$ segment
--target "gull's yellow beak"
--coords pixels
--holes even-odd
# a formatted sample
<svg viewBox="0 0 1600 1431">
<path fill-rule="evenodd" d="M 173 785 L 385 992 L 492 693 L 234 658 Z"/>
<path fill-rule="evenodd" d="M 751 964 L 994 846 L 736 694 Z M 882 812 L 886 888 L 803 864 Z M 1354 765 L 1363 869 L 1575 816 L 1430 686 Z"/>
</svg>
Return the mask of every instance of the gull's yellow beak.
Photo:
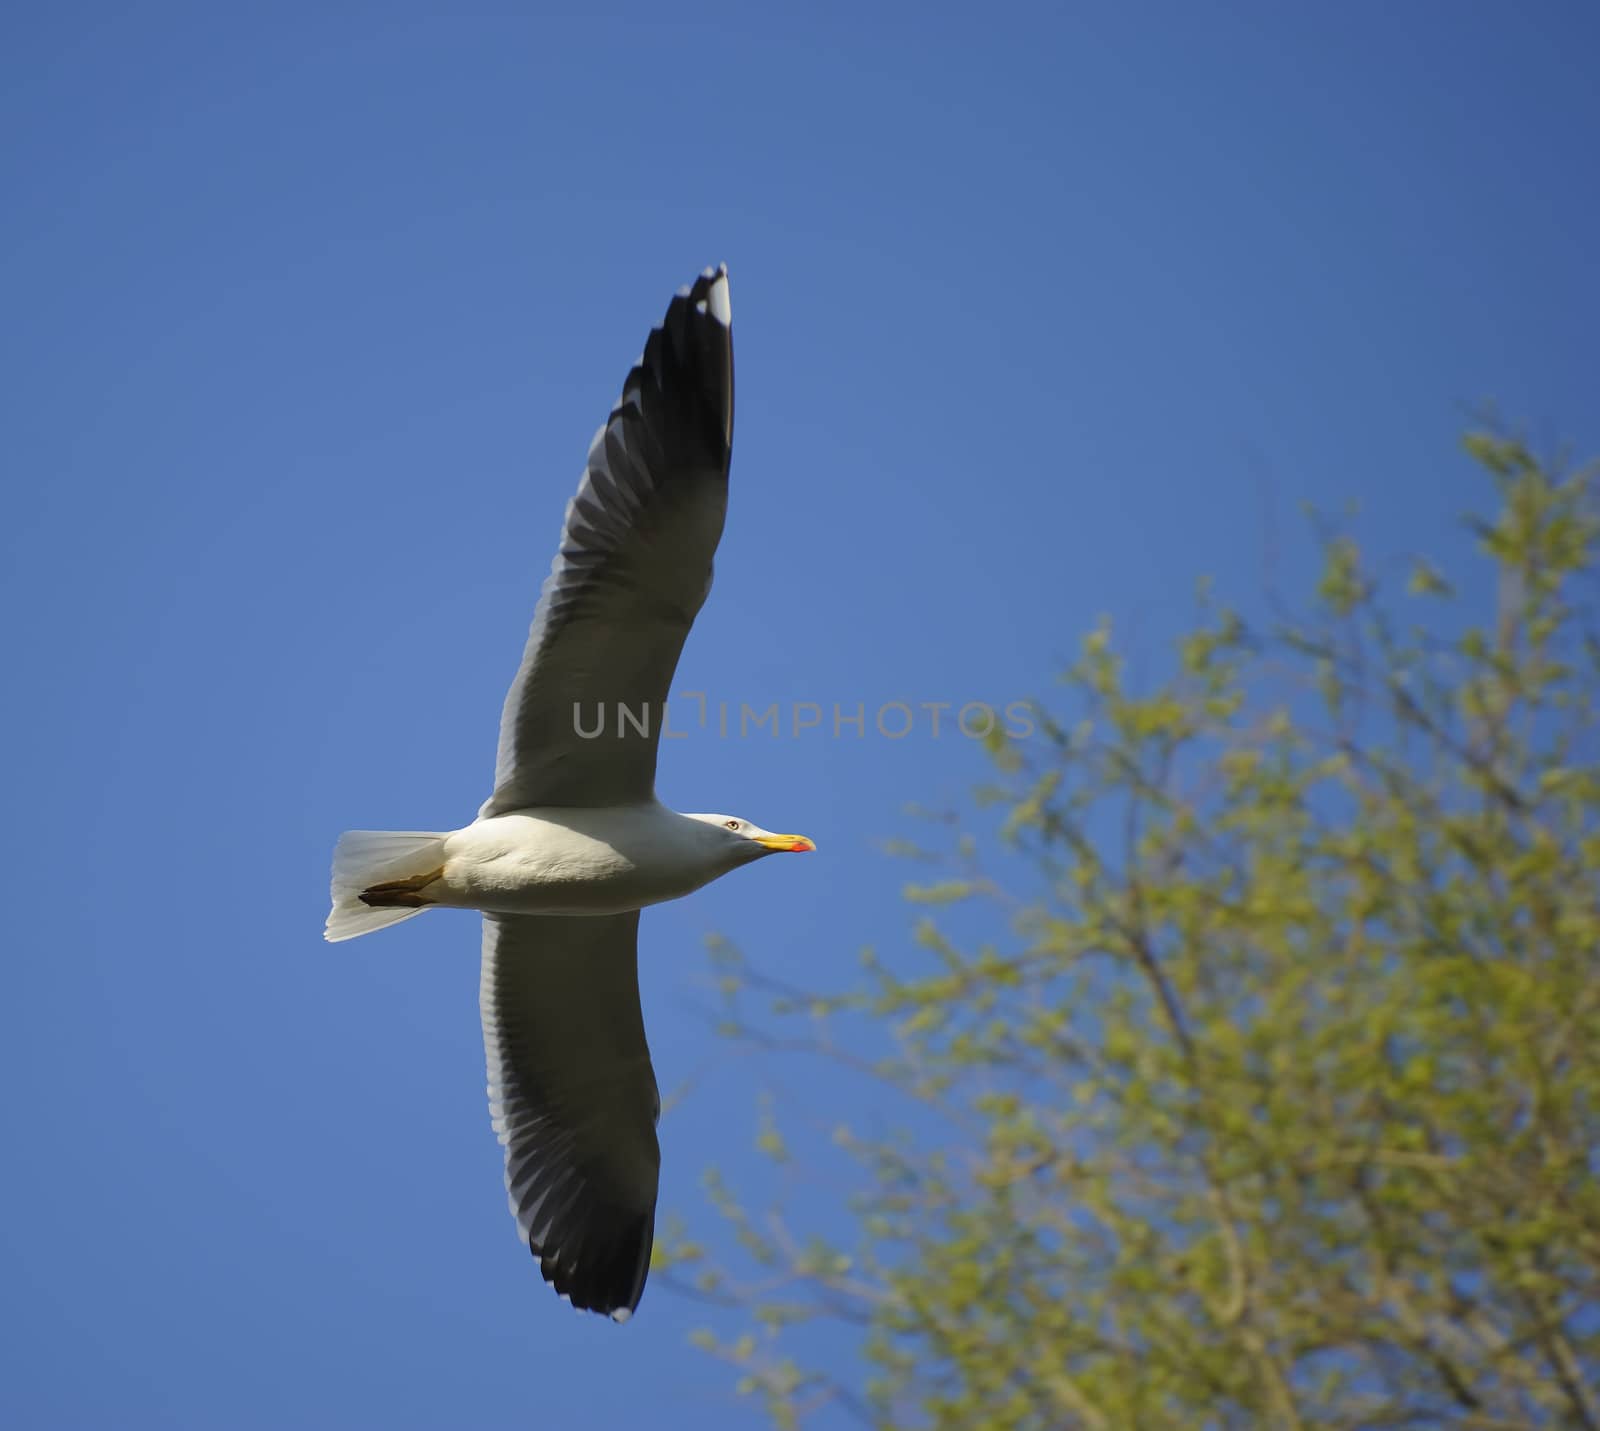
<svg viewBox="0 0 1600 1431">
<path fill-rule="evenodd" d="M 792 834 L 766 834 L 756 837 L 758 842 L 769 850 L 781 852 L 813 852 L 816 847 L 813 841 L 804 836 Z"/>
</svg>

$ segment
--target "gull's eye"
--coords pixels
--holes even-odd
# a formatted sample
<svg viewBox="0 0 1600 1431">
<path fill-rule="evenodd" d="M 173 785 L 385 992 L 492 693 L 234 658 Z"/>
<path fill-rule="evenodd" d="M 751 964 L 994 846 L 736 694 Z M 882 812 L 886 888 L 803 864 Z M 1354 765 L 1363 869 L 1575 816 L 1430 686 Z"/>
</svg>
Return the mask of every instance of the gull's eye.
<svg viewBox="0 0 1600 1431">
<path fill-rule="evenodd" d="M 730 830 L 737 831 L 742 828 L 740 820 L 735 819 L 731 819 L 725 822 L 725 827 Z"/>
</svg>

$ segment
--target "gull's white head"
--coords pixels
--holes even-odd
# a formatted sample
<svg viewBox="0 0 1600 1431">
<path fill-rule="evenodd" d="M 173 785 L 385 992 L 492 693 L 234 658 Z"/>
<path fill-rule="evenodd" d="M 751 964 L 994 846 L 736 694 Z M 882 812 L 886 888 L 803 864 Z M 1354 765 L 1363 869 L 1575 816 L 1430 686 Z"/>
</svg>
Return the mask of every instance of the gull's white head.
<svg viewBox="0 0 1600 1431">
<path fill-rule="evenodd" d="M 731 851 L 737 851 L 751 858 L 778 852 L 810 852 L 817 848 L 810 839 L 802 835 L 773 833 L 741 818 L 720 814 L 691 814 L 687 817 L 720 831 Z"/>
</svg>

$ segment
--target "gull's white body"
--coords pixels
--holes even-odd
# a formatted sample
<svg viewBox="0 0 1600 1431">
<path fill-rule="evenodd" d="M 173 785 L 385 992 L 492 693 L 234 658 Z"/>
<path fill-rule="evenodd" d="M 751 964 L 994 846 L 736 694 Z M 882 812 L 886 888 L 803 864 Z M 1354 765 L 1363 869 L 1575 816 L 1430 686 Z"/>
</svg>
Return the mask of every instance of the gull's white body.
<svg viewBox="0 0 1600 1431">
<path fill-rule="evenodd" d="M 442 878 L 426 890 L 431 903 L 505 914 L 588 915 L 628 912 L 686 895 L 767 851 L 756 843 L 729 840 L 720 825 L 674 812 L 655 800 L 643 804 L 617 808 L 531 808 L 482 819 L 444 838 Z"/>
</svg>

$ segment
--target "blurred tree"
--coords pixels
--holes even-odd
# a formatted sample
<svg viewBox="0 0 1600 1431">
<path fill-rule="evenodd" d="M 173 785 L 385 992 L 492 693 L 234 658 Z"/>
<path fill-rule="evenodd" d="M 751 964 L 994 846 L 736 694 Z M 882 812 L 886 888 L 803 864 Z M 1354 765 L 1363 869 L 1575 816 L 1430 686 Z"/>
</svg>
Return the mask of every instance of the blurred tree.
<svg viewBox="0 0 1600 1431">
<path fill-rule="evenodd" d="M 1595 726 L 1600 656 L 1583 601 L 1595 582 L 1597 515 L 1590 472 L 1553 472 L 1515 441 L 1475 434 L 1466 445 L 1495 481 L 1498 515 L 1475 525 L 1483 564 L 1462 596 L 1420 562 L 1402 599 L 1381 594 L 1349 537 L 1329 534 L 1312 616 L 1254 629 L 1207 597 L 1168 679 L 1144 696 L 1131 691 L 1108 623 L 1089 636 L 1071 673 L 1074 725 L 1040 715 L 1039 737 L 991 747 L 999 776 L 944 842 L 945 877 L 910 890 L 912 900 L 948 908 L 919 925 L 919 951 L 891 964 L 868 957 L 865 987 L 840 994 L 784 989 L 718 950 L 732 1036 L 844 1060 L 916 1099 L 907 1136 L 868 1136 L 844 1123 L 834 1136 L 858 1169 L 851 1246 L 802 1239 L 783 1210 L 752 1215 L 714 1175 L 708 1186 L 743 1247 L 731 1267 L 671 1228 L 658 1257 L 666 1279 L 732 1309 L 749 1333 L 697 1334 L 786 1427 L 822 1403 L 882 1427 L 1600 1427 L 1600 778 Z M 811 1371 L 791 1350 L 818 1320 L 860 1328 L 861 1376 Z M 769 1116 L 758 1141 L 776 1159 L 791 1156 Z M 773 1011 L 748 1012 L 760 992 L 776 993 Z M 971 947 L 950 924 L 991 933 Z"/>
</svg>

